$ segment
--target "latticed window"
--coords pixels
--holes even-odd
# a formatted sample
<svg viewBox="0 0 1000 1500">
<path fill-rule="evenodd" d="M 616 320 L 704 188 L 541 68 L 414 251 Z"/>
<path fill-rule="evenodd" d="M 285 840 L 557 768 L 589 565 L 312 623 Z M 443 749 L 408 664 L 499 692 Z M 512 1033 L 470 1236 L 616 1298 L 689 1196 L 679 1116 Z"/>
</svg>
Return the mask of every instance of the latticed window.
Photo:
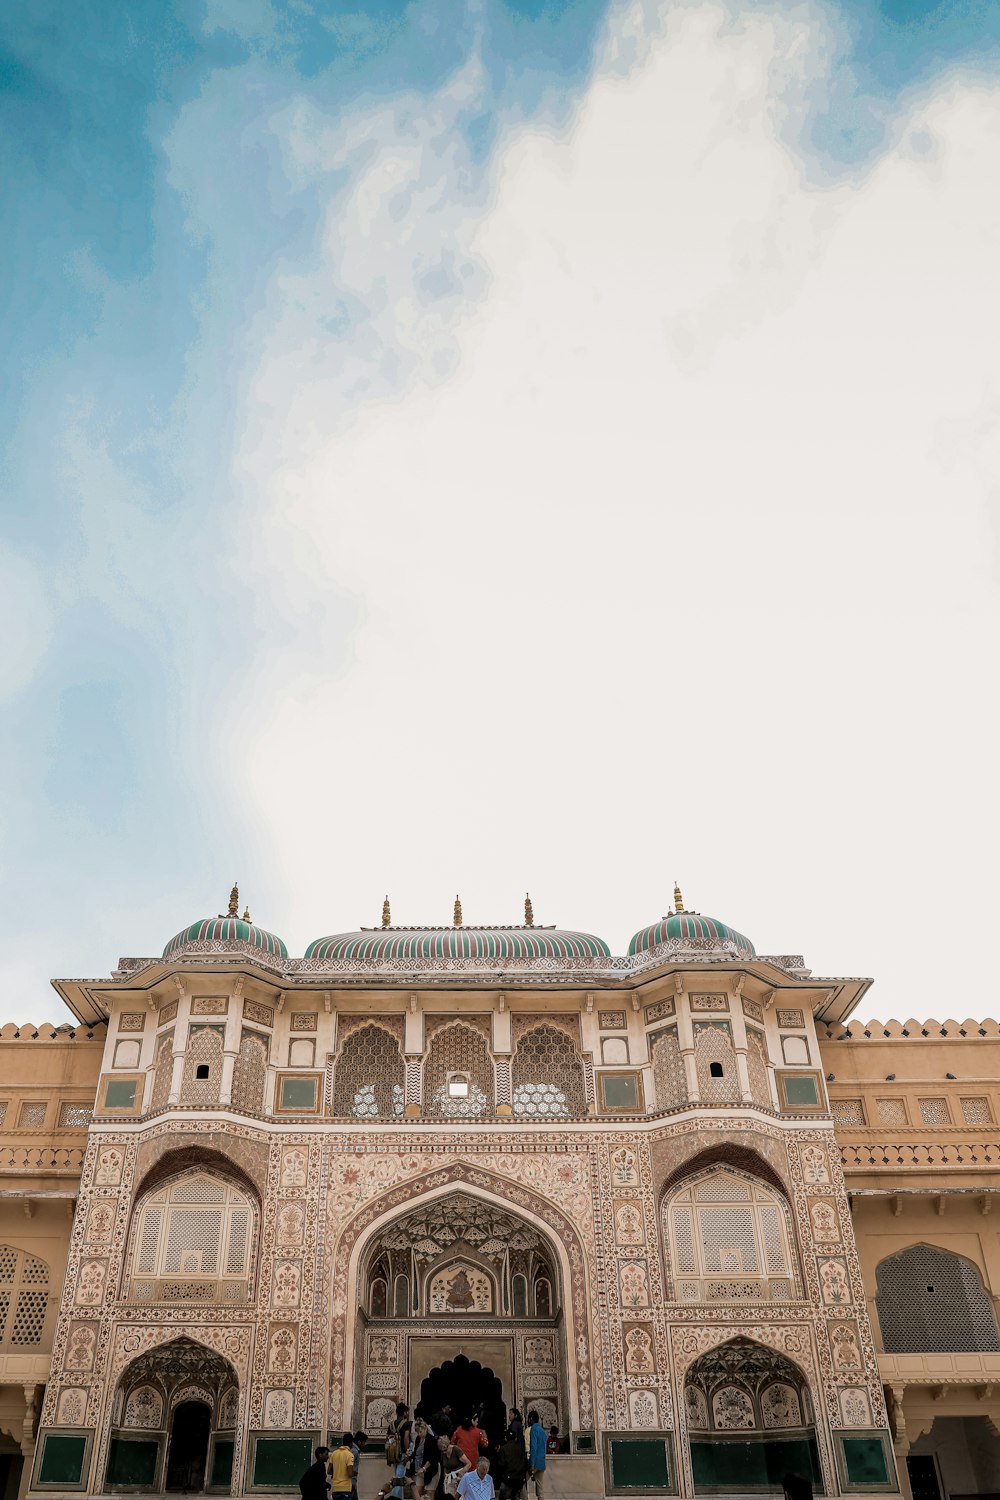
<svg viewBox="0 0 1000 1500">
<path fill-rule="evenodd" d="M 61 1128 L 87 1128 L 91 1122 L 94 1110 L 89 1105 L 65 1103 L 60 1106 L 58 1123 Z"/>
<path fill-rule="evenodd" d="M 694 1048 L 700 1097 L 702 1101 L 719 1102 L 735 1102 L 741 1098 L 736 1070 L 736 1060 L 729 1026 L 722 1024 L 700 1023 L 695 1026 Z"/>
<path fill-rule="evenodd" d="M 512 1062 L 512 1103 L 514 1115 L 524 1117 L 566 1117 L 586 1114 L 586 1096 L 583 1063 L 570 1036 L 560 1028 L 548 1024 L 534 1027 L 520 1038 Z"/>
<path fill-rule="evenodd" d="M 676 1028 L 671 1027 L 655 1034 L 651 1039 L 651 1052 L 656 1103 L 658 1109 L 672 1108 L 688 1102 L 687 1084 L 683 1060 L 680 1050 Z"/>
<path fill-rule="evenodd" d="M 943 1098 L 924 1098 L 919 1100 L 919 1109 L 922 1122 L 928 1124 L 950 1124 L 950 1115 L 947 1100 Z"/>
<path fill-rule="evenodd" d="M 190 1031 L 185 1051 L 181 1101 L 185 1105 L 218 1103 L 221 1078 L 221 1067 L 223 1051 L 223 1033 L 220 1028 L 203 1026 L 194 1028 Z"/>
<path fill-rule="evenodd" d="M 886 1353 L 997 1351 L 1000 1347 L 997 1326 L 991 1302 L 974 1265 L 954 1253 L 918 1244 L 878 1264 L 876 1305 Z"/>
<path fill-rule="evenodd" d="M 225 1284 L 245 1282 L 249 1273 L 253 1223 L 253 1209 L 246 1195 L 218 1178 L 202 1173 L 191 1173 L 176 1179 L 144 1200 L 134 1220 L 132 1234 L 133 1260 L 132 1264 L 133 1290 L 140 1278 L 150 1278 L 152 1283 L 165 1278 L 178 1285 L 191 1278 L 223 1285 L 222 1298 L 226 1301 Z M 152 1284 L 148 1296 L 155 1295 Z"/>
<path fill-rule="evenodd" d="M 906 1125 L 908 1121 L 905 1101 L 901 1098 L 895 1097 L 884 1097 L 876 1100 L 879 1119 L 881 1123 L 893 1125 Z"/>
<path fill-rule="evenodd" d="M 786 1208 L 778 1194 L 761 1182 L 723 1168 L 683 1185 L 663 1208 L 665 1237 L 669 1247 L 678 1301 L 788 1300 L 792 1292 L 794 1274 Z"/>
<path fill-rule="evenodd" d="M 482 1034 L 464 1023 L 444 1025 L 433 1036 L 425 1058 L 423 1094 L 425 1113 L 452 1118 L 475 1117 L 494 1112 L 494 1068 L 485 1038 Z M 453 1082 L 467 1085 L 465 1089 L 452 1090 Z"/>
<path fill-rule="evenodd" d="M 268 1053 L 266 1040 L 255 1033 L 244 1031 L 234 1069 L 232 1103 L 236 1108 L 255 1113 L 262 1113 L 266 1081 Z"/>
<path fill-rule="evenodd" d="M 405 1066 L 397 1038 L 380 1025 L 372 1024 L 360 1027 L 349 1035 L 340 1050 L 336 1065 L 333 1094 L 333 1113 L 338 1116 L 351 1116 L 364 1119 L 401 1117 L 404 1109 Z"/>
<path fill-rule="evenodd" d="M 962 1098 L 961 1103 L 964 1122 L 968 1124 L 992 1124 L 992 1116 L 988 1098 L 984 1096 Z"/>
<path fill-rule="evenodd" d="M 753 1028 L 747 1027 L 747 1062 L 751 1096 L 756 1103 L 769 1107 L 772 1103 L 768 1074 L 766 1051 L 762 1034 Z"/>
<path fill-rule="evenodd" d="M 159 1037 L 156 1045 L 154 1071 L 154 1081 L 151 1100 L 151 1110 L 157 1110 L 165 1107 L 168 1103 L 172 1078 L 173 1056 L 173 1031 Z"/>
<path fill-rule="evenodd" d="M 863 1125 L 865 1121 L 863 1102 L 860 1098 L 857 1099 L 837 1099 L 831 1100 L 831 1112 L 834 1119 L 839 1123 L 853 1125 Z"/>
<path fill-rule="evenodd" d="M 0 1324 L 3 1344 L 16 1347 L 38 1346 L 42 1340 L 48 1303 L 49 1266 L 36 1256 L 8 1246 L 0 1246 Z"/>
</svg>

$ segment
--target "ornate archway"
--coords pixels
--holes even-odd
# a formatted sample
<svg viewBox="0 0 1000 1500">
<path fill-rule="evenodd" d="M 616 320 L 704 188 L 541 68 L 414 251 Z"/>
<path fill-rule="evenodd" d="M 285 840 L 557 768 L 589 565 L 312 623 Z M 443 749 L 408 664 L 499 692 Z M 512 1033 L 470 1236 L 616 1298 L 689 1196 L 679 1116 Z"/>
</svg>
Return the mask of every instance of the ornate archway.
<svg viewBox="0 0 1000 1500">
<path fill-rule="evenodd" d="M 388 1414 L 388 1403 L 403 1393 L 395 1389 L 402 1366 L 403 1347 L 380 1346 L 369 1356 L 367 1312 L 362 1312 L 362 1278 L 370 1263 L 368 1251 L 380 1234 L 419 1202 L 426 1207 L 461 1188 L 463 1195 L 516 1218 L 530 1231 L 539 1232 L 551 1257 L 552 1279 L 540 1278 L 543 1311 L 548 1290 L 551 1351 L 542 1344 L 527 1350 L 520 1364 L 526 1376 L 533 1361 L 538 1383 L 555 1373 L 563 1426 L 592 1426 L 594 1413 L 586 1258 L 579 1234 L 568 1216 L 547 1197 L 516 1180 L 461 1160 L 441 1167 L 431 1159 L 427 1164 L 435 1169 L 418 1172 L 376 1194 L 346 1222 L 334 1251 L 328 1284 L 330 1306 L 334 1309 L 331 1351 L 330 1413 L 334 1425 Z M 512 1304 L 508 1322 L 494 1314 L 494 1327 L 508 1330 L 496 1337 L 514 1340 L 521 1334 L 528 1337 L 528 1324 L 515 1318 Z M 511 1368 L 511 1400 L 550 1399 L 540 1391 L 516 1388 L 519 1370 Z M 380 1373 L 384 1395 L 368 1389 L 368 1371 Z M 352 1395 L 355 1389 L 368 1392 L 360 1413 Z M 557 1315 L 551 1298 L 557 1286 L 562 1301 Z M 379 1369 L 378 1360 L 395 1360 Z M 448 1326 L 459 1333 L 459 1325 L 451 1320 Z M 468 1329 L 468 1314 L 454 1314 L 463 1318 Z"/>
<path fill-rule="evenodd" d="M 818 1488 L 823 1484 L 809 1383 L 801 1369 L 788 1357 L 753 1340 L 739 1336 L 700 1355 L 688 1367 L 684 1384 L 684 1404 L 694 1491 L 773 1491 L 788 1470 L 805 1474 Z"/>
<path fill-rule="evenodd" d="M 113 1398 L 106 1444 L 102 1445 L 99 1474 L 105 1489 L 140 1486 L 158 1493 L 170 1488 L 187 1492 L 226 1485 L 231 1481 L 237 1439 L 240 1383 L 237 1371 L 225 1355 L 184 1335 L 159 1343 L 128 1361 L 118 1378 Z"/>
</svg>

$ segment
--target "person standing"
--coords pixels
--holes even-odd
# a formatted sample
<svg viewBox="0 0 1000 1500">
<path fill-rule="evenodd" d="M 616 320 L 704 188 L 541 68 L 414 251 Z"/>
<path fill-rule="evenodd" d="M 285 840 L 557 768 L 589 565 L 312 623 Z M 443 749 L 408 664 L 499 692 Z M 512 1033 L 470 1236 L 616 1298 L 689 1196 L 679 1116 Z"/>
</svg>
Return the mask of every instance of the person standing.
<svg viewBox="0 0 1000 1500">
<path fill-rule="evenodd" d="M 522 1500 L 528 1478 L 528 1464 L 523 1435 L 523 1427 L 519 1422 L 517 1430 L 512 1423 L 508 1431 L 507 1436 L 498 1453 L 498 1494 L 501 1500 Z"/>
<path fill-rule="evenodd" d="M 484 1455 L 479 1458 L 474 1470 L 470 1470 L 463 1475 L 458 1484 L 458 1500 L 495 1500 L 493 1480 L 489 1473 L 490 1466 L 489 1459 Z"/>
<path fill-rule="evenodd" d="M 529 1430 L 529 1448 L 528 1455 L 530 1472 L 535 1484 L 536 1500 L 544 1500 L 547 1440 L 548 1436 L 536 1409 L 528 1412 Z"/>
<path fill-rule="evenodd" d="M 482 1452 L 487 1446 L 486 1436 L 471 1416 L 463 1416 L 456 1427 L 451 1439 L 463 1452 L 468 1460 L 471 1468 L 475 1466 Z"/>
<path fill-rule="evenodd" d="M 454 1422 L 452 1416 L 452 1408 L 449 1403 L 445 1403 L 438 1412 L 433 1415 L 430 1423 L 433 1434 L 438 1438 L 445 1437 L 451 1440 L 454 1430 Z"/>
<path fill-rule="evenodd" d="M 314 1463 L 304 1472 L 299 1481 L 299 1487 L 303 1500 L 327 1500 L 327 1464 L 330 1454 L 329 1448 L 319 1445 L 314 1452 Z"/>
<path fill-rule="evenodd" d="M 353 1489 L 355 1467 L 353 1449 L 353 1433 L 344 1433 L 341 1444 L 330 1456 L 328 1470 L 330 1488 L 333 1499 L 349 1500 Z"/>
</svg>

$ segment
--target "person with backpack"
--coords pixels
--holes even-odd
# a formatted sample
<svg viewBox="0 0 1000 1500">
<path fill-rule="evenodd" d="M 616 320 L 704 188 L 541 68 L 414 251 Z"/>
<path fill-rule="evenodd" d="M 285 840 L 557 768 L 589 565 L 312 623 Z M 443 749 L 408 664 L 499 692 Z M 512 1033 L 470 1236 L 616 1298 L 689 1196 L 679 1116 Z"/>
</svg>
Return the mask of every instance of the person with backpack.
<svg viewBox="0 0 1000 1500">
<path fill-rule="evenodd" d="M 409 1408 L 405 1402 L 397 1402 L 395 1418 L 390 1422 L 387 1434 L 385 1449 L 386 1462 L 394 1471 L 396 1466 L 405 1456 L 409 1447 L 410 1425 Z"/>
</svg>

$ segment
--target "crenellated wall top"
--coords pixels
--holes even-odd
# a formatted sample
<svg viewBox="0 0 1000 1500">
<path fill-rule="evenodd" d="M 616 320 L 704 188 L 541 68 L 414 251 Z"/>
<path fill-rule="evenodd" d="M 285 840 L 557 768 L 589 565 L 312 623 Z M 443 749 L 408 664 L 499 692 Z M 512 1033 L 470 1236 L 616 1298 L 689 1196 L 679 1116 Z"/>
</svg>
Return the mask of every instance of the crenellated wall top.
<svg viewBox="0 0 1000 1500">
<path fill-rule="evenodd" d="M 903 1022 L 893 1019 L 887 1021 L 875 1020 L 866 1021 L 852 1020 L 844 1024 L 830 1024 L 819 1029 L 820 1040 L 838 1042 L 887 1039 L 898 1040 L 1000 1038 L 1000 1023 L 991 1018 L 979 1020 L 970 1018 L 962 1021 L 951 1019 L 941 1021 L 930 1019 L 922 1021 L 910 1019 Z"/>
</svg>

